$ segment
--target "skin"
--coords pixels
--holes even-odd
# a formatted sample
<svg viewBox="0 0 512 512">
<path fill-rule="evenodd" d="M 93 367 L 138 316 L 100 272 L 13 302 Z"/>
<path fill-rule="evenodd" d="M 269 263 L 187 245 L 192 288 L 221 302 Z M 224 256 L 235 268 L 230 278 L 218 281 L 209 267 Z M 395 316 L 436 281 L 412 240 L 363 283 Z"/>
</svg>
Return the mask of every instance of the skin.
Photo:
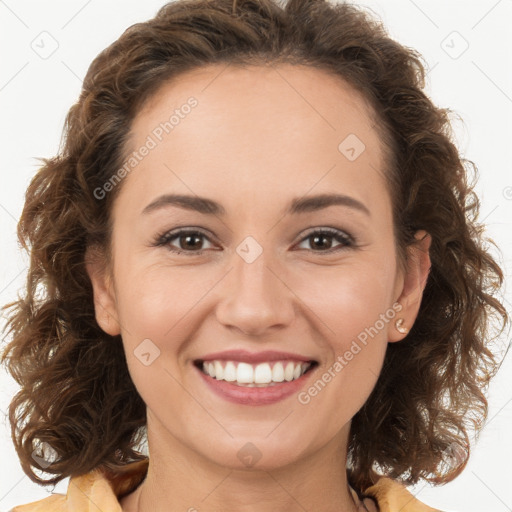
<svg viewBox="0 0 512 512">
<path fill-rule="evenodd" d="M 346 452 L 351 419 L 369 397 L 381 370 L 387 344 L 401 341 L 406 336 L 395 329 L 395 319 L 401 317 L 408 328 L 415 322 L 430 266 L 430 235 L 418 231 L 419 245 L 409 250 L 407 272 L 400 272 L 394 245 L 390 197 L 383 176 L 385 151 L 375 127 L 375 117 L 361 95 L 341 80 L 321 70 L 300 66 L 234 68 L 214 65 L 189 72 L 161 88 L 139 112 L 132 126 L 131 151 L 143 145 L 149 133 L 192 95 L 199 103 L 123 180 L 121 191 L 113 206 L 112 272 L 105 271 L 102 254 L 89 250 L 86 265 L 93 284 L 97 322 L 107 334 L 122 335 L 130 375 L 146 405 L 150 461 L 146 481 L 121 501 L 123 512 L 199 510 L 253 512 L 320 510 L 332 512 L 362 510 L 353 500 L 347 485 Z M 295 394 L 276 404 L 255 407 L 231 403 L 210 392 L 191 362 L 209 353 L 241 347 L 249 351 L 280 350 L 302 354 L 318 361 L 317 379 L 349 349 L 355 338 L 398 302 L 403 308 L 308 404 L 300 404 Z M 370 215 L 346 206 L 331 206 L 319 211 L 288 215 L 282 213 L 292 198 L 335 191 L 358 199 L 369 209 Z M 170 206 L 143 215 L 143 208 L 164 192 L 209 197 L 225 206 L 225 216 L 214 216 Z M 200 255 L 176 254 L 151 244 L 159 234 L 177 228 L 202 228 L 207 234 L 191 245 L 204 251 Z M 307 228 L 334 227 L 357 238 L 356 246 L 347 246 L 332 236 L 316 245 Z M 351 132 L 364 142 L 365 150 L 351 162 L 337 148 Z M 235 250 L 249 234 L 262 247 L 262 254 L 249 265 Z M 138 345 L 148 338 L 160 349 L 160 355 L 147 367 L 133 354 Z M 250 441 L 262 456 L 254 466 L 248 468 L 236 455 Z M 176 248 L 192 251 L 179 236 L 169 243 Z M 326 255 L 329 247 L 343 249 Z"/>
</svg>

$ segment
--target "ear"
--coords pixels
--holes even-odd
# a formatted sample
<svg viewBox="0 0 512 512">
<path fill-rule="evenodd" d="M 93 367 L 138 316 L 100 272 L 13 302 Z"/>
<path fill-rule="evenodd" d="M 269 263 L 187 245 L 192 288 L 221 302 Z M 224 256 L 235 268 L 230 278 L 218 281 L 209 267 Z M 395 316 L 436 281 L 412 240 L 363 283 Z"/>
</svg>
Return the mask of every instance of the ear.
<svg viewBox="0 0 512 512">
<path fill-rule="evenodd" d="M 97 322 L 104 332 L 112 336 L 120 334 L 120 325 L 118 320 L 116 302 L 111 272 L 107 269 L 106 258 L 103 251 L 96 247 L 88 247 L 85 256 L 85 264 L 93 289 L 95 315 Z"/>
<path fill-rule="evenodd" d="M 403 277 L 403 284 L 397 301 L 402 307 L 391 323 L 391 327 L 388 333 L 388 342 L 394 342 L 399 341 L 406 337 L 408 333 L 401 333 L 395 327 L 395 323 L 399 318 L 403 318 L 402 326 L 410 330 L 415 321 L 419 311 L 424 289 L 425 288 L 431 265 L 429 253 L 431 242 L 431 236 L 424 230 L 420 230 L 415 233 L 416 242 L 407 247 L 407 258 L 406 271 Z"/>
</svg>

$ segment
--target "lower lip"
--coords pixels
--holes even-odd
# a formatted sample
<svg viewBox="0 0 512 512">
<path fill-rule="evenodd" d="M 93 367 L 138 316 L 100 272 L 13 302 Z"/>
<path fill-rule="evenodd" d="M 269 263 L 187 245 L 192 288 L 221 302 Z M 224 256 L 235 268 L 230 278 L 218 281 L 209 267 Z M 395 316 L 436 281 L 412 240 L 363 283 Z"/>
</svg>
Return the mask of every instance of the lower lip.
<svg viewBox="0 0 512 512">
<path fill-rule="evenodd" d="M 239 386 L 223 380 L 217 380 L 204 373 L 194 365 L 194 368 L 197 370 L 204 381 L 214 393 L 231 402 L 244 405 L 250 405 L 255 406 L 272 404 L 281 401 L 294 394 L 299 392 L 314 371 L 314 368 L 308 370 L 307 372 L 297 379 L 289 382 L 285 382 L 266 387 L 251 387 Z"/>
</svg>

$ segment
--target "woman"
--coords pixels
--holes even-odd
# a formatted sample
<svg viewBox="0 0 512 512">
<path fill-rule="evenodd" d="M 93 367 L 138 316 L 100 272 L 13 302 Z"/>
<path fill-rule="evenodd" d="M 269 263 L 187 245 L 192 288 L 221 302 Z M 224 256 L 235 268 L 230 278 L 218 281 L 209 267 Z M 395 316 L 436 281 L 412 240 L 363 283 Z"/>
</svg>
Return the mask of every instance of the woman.
<svg viewBox="0 0 512 512">
<path fill-rule="evenodd" d="M 435 107 L 422 91 L 423 69 L 417 55 L 390 39 L 380 25 L 353 6 L 308 0 L 290 0 L 283 8 L 272 1 L 182 0 L 164 6 L 154 19 L 134 25 L 94 60 L 86 76 L 79 102 L 69 110 L 63 151 L 44 165 L 31 182 L 19 227 L 20 239 L 32 254 L 26 298 L 11 305 L 10 332 L 13 338 L 3 354 L 9 371 L 23 387 L 9 407 L 13 438 L 24 471 L 33 481 L 50 484 L 71 476 L 67 493 L 15 508 L 15 512 L 50 510 L 114 510 L 126 512 L 202 510 L 427 512 L 434 509 L 416 500 L 405 486 L 423 479 L 441 485 L 462 472 L 469 457 L 469 419 L 477 432 L 486 416 L 485 387 L 499 366 L 489 347 L 494 319 L 507 323 L 507 313 L 495 295 L 503 280 L 503 272 L 487 250 L 475 217 L 479 202 L 466 181 L 465 164 L 449 137 L 446 112 Z M 34 471 L 35 467 L 55 476 L 44 481 Z M 139 450 L 147 434 L 149 457 Z M 44 287 L 44 297 L 36 297 L 37 287 Z"/>
</svg>

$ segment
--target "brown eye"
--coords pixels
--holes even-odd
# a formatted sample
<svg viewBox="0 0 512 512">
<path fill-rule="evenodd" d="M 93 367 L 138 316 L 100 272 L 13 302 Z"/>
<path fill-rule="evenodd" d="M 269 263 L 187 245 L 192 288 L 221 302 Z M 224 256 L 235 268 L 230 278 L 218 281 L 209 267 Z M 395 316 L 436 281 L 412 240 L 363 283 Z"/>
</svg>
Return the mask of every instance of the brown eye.
<svg viewBox="0 0 512 512">
<path fill-rule="evenodd" d="M 309 241 L 310 249 L 314 252 L 336 252 L 352 246 L 354 245 L 352 237 L 338 230 L 329 228 L 329 229 L 324 228 L 324 229 L 314 231 L 309 233 L 301 242 Z M 339 242 L 339 245 L 333 248 L 333 240 Z"/>
<path fill-rule="evenodd" d="M 201 231 L 188 229 L 188 230 L 181 229 L 164 233 L 157 238 L 153 245 L 156 246 L 165 246 L 172 252 L 180 254 L 198 255 L 211 246 L 205 248 L 203 244 L 205 240 L 210 243 L 207 235 Z M 308 242 L 310 246 L 304 249 L 317 253 L 326 253 L 330 254 L 336 252 L 355 246 L 355 239 L 351 236 L 337 229 L 329 228 L 325 228 L 312 231 L 302 239 L 301 243 Z"/>
<path fill-rule="evenodd" d="M 180 253 L 186 253 L 195 254 L 200 253 L 205 249 L 203 246 L 204 240 L 208 239 L 204 233 L 196 230 L 181 230 L 177 231 L 173 231 L 166 233 L 158 238 L 154 245 L 159 246 L 167 246 L 171 252 Z M 177 239 L 177 247 L 173 242 Z"/>
<path fill-rule="evenodd" d="M 194 234 L 182 234 L 177 237 L 180 243 L 179 242 L 180 249 L 184 249 L 199 250 L 201 249 L 202 241 L 202 234 L 192 233 Z"/>
</svg>

